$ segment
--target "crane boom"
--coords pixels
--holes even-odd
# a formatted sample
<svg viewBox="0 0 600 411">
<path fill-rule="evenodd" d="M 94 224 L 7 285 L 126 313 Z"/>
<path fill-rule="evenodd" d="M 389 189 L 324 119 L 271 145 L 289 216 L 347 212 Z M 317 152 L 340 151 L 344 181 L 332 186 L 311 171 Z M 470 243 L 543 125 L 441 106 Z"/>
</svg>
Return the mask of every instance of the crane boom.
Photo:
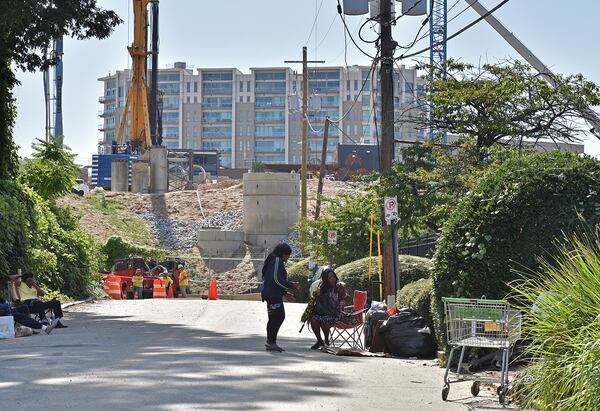
<svg viewBox="0 0 600 411">
<path fill-rule="evenodd" d="M 547 80 L 551 85 L 556 86 L 555 75 L 532 51 L 511 32 L 492 14 L 489 14 L 488 10 L 477 0 L 465 0 L 473 10 L 475 10 L 515 51 Z M 598 137 L 598 133 L 600 133 L 600 116 L 590 108 L 585 108 L 580 111 L 582 118 L 587 121 L 592 128 L 591 132 Z"/>
<path fill-rule="evenodd" d="M 148 18 L 147 7 L 150 0 L 133 0 L 134 22 L 134 39 L 132 45 L 127 48 L 132 58 L 132 78 L 124 110 L 120 120 L 120 123 L 117 135 L 117 143 L 122 144 L 123 135 L 127 120 L 128 112 L 130 119 L 130 138 L 133 149 L 147 148 L 151 146 L 150 125 L 148 103 L 148 89 L 146 81 L 146 70 L 145 65 L 148 54 L 147 47 L 147 35 L 146 30 L 148 23 Z"/>
</svg>

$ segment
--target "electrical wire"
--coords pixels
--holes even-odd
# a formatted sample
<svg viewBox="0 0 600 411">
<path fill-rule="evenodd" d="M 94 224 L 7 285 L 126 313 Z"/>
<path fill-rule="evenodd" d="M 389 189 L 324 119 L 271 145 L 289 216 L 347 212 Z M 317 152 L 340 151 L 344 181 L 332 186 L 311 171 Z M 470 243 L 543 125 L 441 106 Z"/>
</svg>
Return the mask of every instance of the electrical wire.
<svg viewBox="0 0 600 411">
<path fill-rule="evenodd" d="M 408 9 L 403 13 L 401 14 L 392 21 L 392 24 L 394 24 L 401 18 L 405 16 L 411 12 L 414 8 L 422 2 L 427 1 L 425 0 L 418 0 Z"/>
<path fill-rule="evenodd" d="M 365 86 L 369 78 L 372 74 L 374 69 L 377 66 L 378 54 L 374 59 L 369 72 L 365 78 L 357 95 L 349 109 L 339 119 L 335 120 L 330 120 L 331 123 L 338 123 L 342 121 L 354 108 L 357 102 L 361 96 Z"/>
<path fill-rule="evenodd" d="M 316 26 L 318 17 L 322 6 L 324 2 L 324 0 L 321 0 L 321 2 L 312 25 L 311 30 L 307 39 L 304 45 L 307 45 L 311 38 Z"/>
<path fill-rule="evenodd" d="M 418 38 L 421 32 L 431 17 L 431 10 L 430 12 L 427 16 L 422 23 L 420 28 L 419 29 L 412 42 L 408 45 L 404 46 L 398 45 L 398 48 L 409 50 L 411 48 L 421 39 L 418 39 Z"/>
<path fill-rule="evenodd" d="M 361 48 L 355 40 L 350 32 L 345 19 L 343 16 L 342 8 L 338 0 L 337 11 L 338 9 L 338 14 L 343 23 L 344 27 L 344 28 L 353 44 L 354 44 L 359 51 L 372 60 L 376 58 L 375 57 L 370 55 Z"/>
<path fill-rule="evenodd" d="M 458 36 L 483 20 L 500 8 L 504 5 L 510 1 L 508 0 L 504 0 L 496 6 L 485 14 L 472 22 L 455 33 L 448 37 L 443 41 L 438 42 L 428 47 L 413 53 L 409 54 L 403 54 L 395 60 L 400 60 L 408 58 L 414 57 L 439 45 L 446 43 L 450 40 Z"/>
<path fill-rule="evenodd" d="M 330 121 L 330 125 L 334 126 L 336 128 L 349 140 L 353 143 L 357 145 L 359 144 L 348 134 L 340 127 L 335 123 L 331 123 Z"/>
<path fill-rule="evenodd" d="M 378 42 L 380 38 L 380 34 L 375 40 L 367 40 L 362 37 L 362 31 L 366 24 L 375 20 L 371 18 L 369 18 L 365 20 L 365 21 L 360 27 L 358 31 L 358 35 L 361 41 L 368 44 L 373 44 Z"/>
<path fill-rule="evenodd" d="M 331 30 L 337 18 L 337 14 L 336 16 L 335 14 L 328 29 L 323 37 L 319 43 L 318 46 L 319 47 L 321 46 L 327 37 Z"/>
</svg>

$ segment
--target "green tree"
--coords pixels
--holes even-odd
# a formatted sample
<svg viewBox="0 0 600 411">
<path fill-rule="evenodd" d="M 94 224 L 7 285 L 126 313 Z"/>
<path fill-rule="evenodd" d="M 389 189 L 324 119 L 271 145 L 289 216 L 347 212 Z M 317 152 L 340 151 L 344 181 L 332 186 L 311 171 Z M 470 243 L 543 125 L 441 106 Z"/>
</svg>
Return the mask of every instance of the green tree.
<svg viewBox="0 0 600 411">
<path fill-rule="evenodd" d="M 445 129 L 454 134 L 475 137 L 477 148 L 488 147 L 498 143 L 505 144 L 511 142 L 519 146 L 526 140 L 550 139 L 556 142 L 577 142 L 588 131 L 581 119 L 581 110 L 600 104 L 600 90 L 597 84 L 585 79 L 581 74 L 566 76 L 557 75 L 554 80 L 556 88 L 529 66 L 518 61 L 504 64 L 486 64 L 481 67 L 449 60 L 444 67 L 421 66 L 430 72 L 432 77 L 428 93 L 421 102 L 421 107 L 433 105 L 431 123 L 434 129 Z M 425 115 L 413 117 L 415 105 L 407 107 L 409 119 L 424 127 L 429 127 L 429 120 Z"/>
<path fill-rule="evenodd" d="M 22 70 L 33 71 L 54 64 L 47 54 L 53 39 L 63 36 L 72 36 L 79 39 L 98 38 L 102 39 L 110 35 L 114 27 L 122 22 L 115 12 L 99 8 L 96 0 L 4 0 L 2 4 L 2 11 L 0 15 L 0 180 L 16 176 L 18 160 L 15 145 L 12 139 L 12 133 L 16 111 L 15 102 L 12 90 L 18 83 L 13 70 L 15 66 Z"/>
<path fill-rule="evenodd" d="M 31 159 L 26 159 L 21 177 L 24 183 L 35 190 L 42 197 L 47 200 L 53 200 L 62 195 L 70 192 L 75 183 L 79 173 L 79 168 L 74 162 L 75 155 L 70 153 L 68 148 L 59 145 L 38 140 L 38 144 L 33 145 L 34 153 Z"/>
</svg>

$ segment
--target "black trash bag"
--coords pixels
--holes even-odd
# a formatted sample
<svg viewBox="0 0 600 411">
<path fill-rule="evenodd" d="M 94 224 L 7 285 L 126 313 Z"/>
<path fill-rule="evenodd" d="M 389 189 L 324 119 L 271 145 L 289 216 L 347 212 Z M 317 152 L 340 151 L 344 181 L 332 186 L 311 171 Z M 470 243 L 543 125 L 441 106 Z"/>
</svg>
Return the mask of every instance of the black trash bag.
<svg viewBox="0 0 600 411">
<path fill-rule="evenodd" d="M 383 335 L 388 349 L 393 355 L 404 357 L 430 358 L 434 355 L 435 347 L 433 337 L 425 319 L 419 315 L 414 309 L 404 308 L 399 310 L 396 314 L 392 316 L 380 327 L 380 331 Z"/>
<path fill-rule="evenodd" d="M 374 329 L 377 324 L 379 320 L 385 320 L 389 318 L 387 311 L 383 310 L 369 310 L 365 318 L 365 346 L 370 347 L 372 342 Z"/>
</svg>

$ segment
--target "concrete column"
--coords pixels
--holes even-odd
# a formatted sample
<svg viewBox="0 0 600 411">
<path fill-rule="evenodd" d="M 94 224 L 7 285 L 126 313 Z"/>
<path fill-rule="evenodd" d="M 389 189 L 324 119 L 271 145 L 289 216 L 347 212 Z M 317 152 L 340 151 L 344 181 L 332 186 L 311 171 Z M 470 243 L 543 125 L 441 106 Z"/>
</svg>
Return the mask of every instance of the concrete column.
<svg viewBox="0 0 600 411">
<path fill-rule="evenodd" d="M 132 171 L 131 188 L 131 192 L 140 193 L 149 193 L 149 162 L 142 160 L 132 160 Z"/>
<path fill-rule="evenodd" d="M 167 159 L 168 152 L 166 148 L 162 147 L 152 147 L 150 150 L 150 187 L 151 193 L 164 193 L 168 192 L 168 157 Z"/>
<path fill-rule="evenodd" d="M 113 159 L 111 165 L 111 192 L 127 192 L 129 187 L 129 159 Z"/>
</svg>

